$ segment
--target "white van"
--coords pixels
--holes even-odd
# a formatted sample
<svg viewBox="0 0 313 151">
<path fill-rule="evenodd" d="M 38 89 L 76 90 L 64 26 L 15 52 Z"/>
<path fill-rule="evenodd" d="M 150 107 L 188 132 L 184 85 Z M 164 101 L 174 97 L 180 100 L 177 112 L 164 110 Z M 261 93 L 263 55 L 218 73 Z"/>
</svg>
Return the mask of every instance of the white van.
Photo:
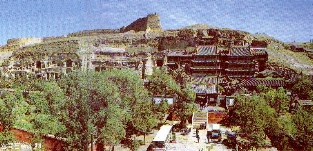
<svg viewBox="0 0 313 151">
<path fill-rule="evenodd" d="M 163 125 L 158 132 L 156 136 L 152 142 L 151 143 L 151 149 L 154 151 L 165 151 L 167 150 L 166 145 L 172 138 L 171 139 L 172 135 L 171 133 L 172 129 L 172 125 Z"/>
</svg>

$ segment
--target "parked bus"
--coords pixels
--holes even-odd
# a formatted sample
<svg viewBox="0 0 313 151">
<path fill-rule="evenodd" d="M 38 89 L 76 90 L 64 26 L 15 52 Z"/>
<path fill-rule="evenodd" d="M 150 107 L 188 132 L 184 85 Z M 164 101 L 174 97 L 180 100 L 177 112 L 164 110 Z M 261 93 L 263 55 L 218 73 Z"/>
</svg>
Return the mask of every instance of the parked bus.
<svg viewBox="0 0 313 151">
<path fill-rule="evenodd" d="M 166 143 L 168 143 L 172 138 L 172 125 L 163 125 L 158 132 L 156 136 L 150 145 L 148 150 L 157 151 L 166 151 L 167 147 L 166 149 Z"/>
</svg>

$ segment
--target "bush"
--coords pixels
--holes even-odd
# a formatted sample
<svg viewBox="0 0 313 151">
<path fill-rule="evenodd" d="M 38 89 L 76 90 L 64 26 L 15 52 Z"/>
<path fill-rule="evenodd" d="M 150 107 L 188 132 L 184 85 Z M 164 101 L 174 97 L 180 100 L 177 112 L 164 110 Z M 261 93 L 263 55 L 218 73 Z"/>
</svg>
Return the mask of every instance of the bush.
<svg viewBox="0 0 313 151">
<path fill-rule="evenodd" d="M 140 145 L 140 141 L 138 140 L 132 140 L 129 148 L 133 151 L 137 151 L 138 150 Z"/>
<path fill-rule="evenodd" d="M 143 143 L 143 141 L 141 140 L 135 140 L 127 139 L 123 139 L 121 142 L 121 144 L 125 145 L 126 147 L 130 148 L 131 151 L 137 151 L 138 150 L 141 143 Z"/>
<path fill-rule="evenodd" d="M 176 133 L 172 133 L 172 138 L 175 142 L 176 140 Z"/>
</svg>

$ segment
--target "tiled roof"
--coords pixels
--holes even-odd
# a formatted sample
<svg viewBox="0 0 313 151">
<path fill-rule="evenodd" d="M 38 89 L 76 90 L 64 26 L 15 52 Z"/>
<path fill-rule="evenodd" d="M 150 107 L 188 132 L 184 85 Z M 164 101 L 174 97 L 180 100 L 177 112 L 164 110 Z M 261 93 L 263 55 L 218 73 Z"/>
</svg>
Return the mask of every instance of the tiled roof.
<svg viewBox="0 0 313 151">
<path fill-rule="evenodd" d="M 230 57 L 231 56 L 252 56 L 251 52 L 250 52 L 249 48 L 245 47 L 233 47 L 231 51 Z"/>
<path fill-rule="evenodd" d="M 215 77 L 191 77 L 192 89 L 194 91 L 197 93 L 208 94 L 212 94 L 217 93 L 216 90 L 217 78 Z"/>
<path fill-rule="evenodd" d="M 212 94 L 217 93 L 216 90 L 216 86 L 214 85 L 193 85 L 192 88 L 192 90 L 196 92 L 196 93 L 200 93 L 205 94 L 203 93 L 208 94 Z"/>
<path fill-rule="evenodd" d="M 217 84 L 217 78 L 215 77 L 208 77 L 210 76 L 205 77 L 199 76 L 201 77 L 191 77 L 191 83 L 195 84 L 200 83 L 208 83 Z"/>
<path fill-rule="evenodd" d="M 268 87 L 281 87 L 285 86 L 285 81 L 282 79 L 251 79 L 247 80 L 243 80 L 241 83 L 242 86 L 246 87 L 253 86 L 255 87 L 259 85 L 264 85 Z"/>
<path fill-rule="evenodd" d="M 214 46 L 199 46 L 198 48 L 197 55 L 216 55 L 217 54 L 216 49 L 216 47 Z"/>
<path fill-rule="evenodd" d="M 254 55 L 263 55 L 267 54 L 266 49 L 267 48 L 251 48 L 251 54 Z"/>
</svg>

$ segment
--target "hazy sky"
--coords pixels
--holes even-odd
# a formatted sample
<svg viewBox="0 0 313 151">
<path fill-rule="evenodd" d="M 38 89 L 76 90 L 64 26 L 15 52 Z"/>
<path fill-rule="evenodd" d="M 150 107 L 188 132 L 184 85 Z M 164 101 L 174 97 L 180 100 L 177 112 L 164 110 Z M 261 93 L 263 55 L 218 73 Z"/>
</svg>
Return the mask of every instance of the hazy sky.
<svg viewBox="0 0 313 151">
<path fill-rule="evenodd" d="M 229 28 L 247 31 L 253 33 L 265 33 L 278 39 L 285 42 L 296 41 L 308 41 L 311 37 L 313 40 L 313 0 L 192 0 L 188 1 L 170 0 L 0 0 L 0 45 L 6 44 L 7 39 L 22 37 L 36 37 L 59 36 L 82 30 L 111 28 L 114 29 L 127 25 L 139 18 L 151 13 L 159 13 L 163 29 L 175 29 L 199 23 L 225 28 Z"/>
</svg>

